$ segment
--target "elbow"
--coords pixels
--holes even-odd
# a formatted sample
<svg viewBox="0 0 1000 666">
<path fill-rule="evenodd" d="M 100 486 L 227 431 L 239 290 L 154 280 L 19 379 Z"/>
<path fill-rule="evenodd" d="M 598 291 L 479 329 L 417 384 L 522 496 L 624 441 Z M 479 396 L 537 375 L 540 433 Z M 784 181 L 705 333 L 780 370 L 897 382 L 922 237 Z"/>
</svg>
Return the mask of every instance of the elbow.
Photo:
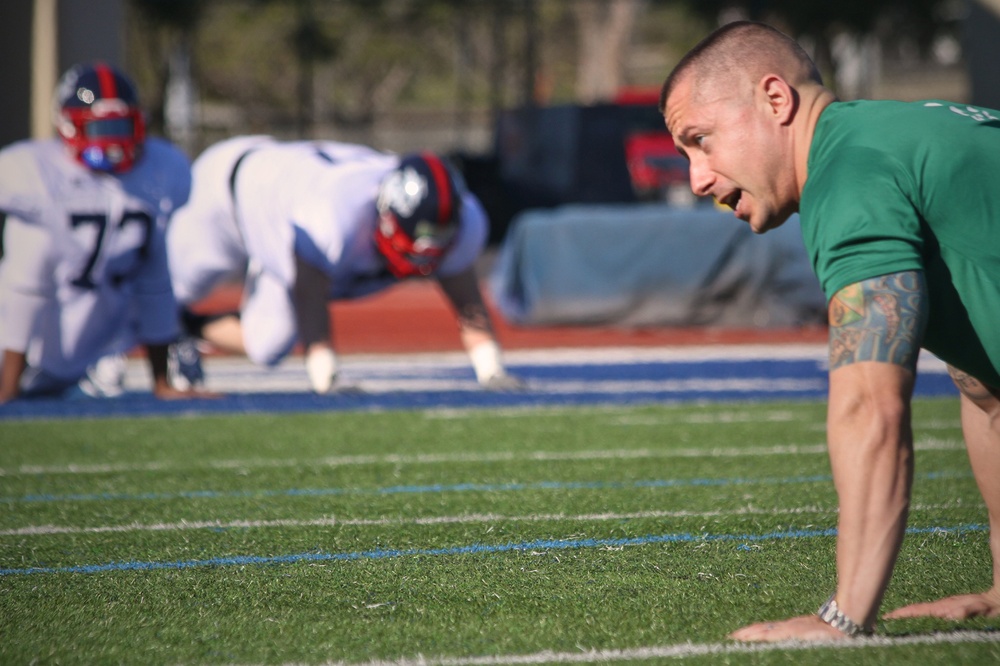
<svg viewBox="0 0 1000 666">
<path fill-rule="evenodd" d="M 831 427 L 834 421 L 850 424 L 860 441 L 866 443 L 867 447 L 877 451 L 883 448 L 908 448 L 912 443 L 912 434 L 910 424 L 910 402 L 895 395 L 875 394 L 870 393 L 851 401 L 836 413 L 830 412 Z"/>
<path fill-rule="evenodd" d="M 890 468 L 902 476 L 912 474 L 913 456 L 913 442 L 909 393 L 905 391 L 867 390 L 853 390 L 831 394 L 827 424 L 828 436 L 831 447 L 850 448 L 849 457 L 869 470 L 879 469 L 891 475 Z"/>
</svg>

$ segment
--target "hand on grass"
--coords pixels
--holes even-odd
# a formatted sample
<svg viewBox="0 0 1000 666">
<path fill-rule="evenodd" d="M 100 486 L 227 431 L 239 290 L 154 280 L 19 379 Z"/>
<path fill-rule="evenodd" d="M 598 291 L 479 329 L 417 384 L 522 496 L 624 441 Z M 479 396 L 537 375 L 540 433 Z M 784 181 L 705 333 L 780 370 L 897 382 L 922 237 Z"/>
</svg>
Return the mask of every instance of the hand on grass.
<svg viewBox="0 0 1000 666">
<path fill-rule="evenodd" d="M 933 617 L 951 620 L 961 620 L 976 617 L 1000 617 L 1000 594 L 991 591 L 986 593 L 957 595 L 944 598 L 935 601 L 912 604 L 894 610 L 884 615 L 885 619 L 898 619 L 924 617 Z"/>
<path fill-rule="evenodd" d="M 500 373 L 496 374 L 481 382 L 481 386 L 486 390 L 502 392 L 513 392 L 526 390 L 527 387 L 524 381 L 515 376 Z"/>
<path fill-rule="evenodd" d="M 324 344 L 314 344 L 306 354 L 305 364 L 311 387 L 314 392 L 321 395 L 332 392 L 336 384 L 338 364 L 336 355 L 332 349 Z"/>
<path fill-rule="evenodd" d="M 366 394 L 365 390 L 357 384 L 347 382 L 338 377 L 334 381 L 333 386 L 324 394 L 338 396 L 361 396 Z"/>
<path fill-rule="evenodd" d="M 845 634 L 831 626 L 815 615 L 804 615 L 780 621 L 755 623 L 732 632 L 729 636 L 733 640 L 748 642 L 772 642 L 793 640 L 808 641 L 827 641 L 848 638 Z"/>
</svg>

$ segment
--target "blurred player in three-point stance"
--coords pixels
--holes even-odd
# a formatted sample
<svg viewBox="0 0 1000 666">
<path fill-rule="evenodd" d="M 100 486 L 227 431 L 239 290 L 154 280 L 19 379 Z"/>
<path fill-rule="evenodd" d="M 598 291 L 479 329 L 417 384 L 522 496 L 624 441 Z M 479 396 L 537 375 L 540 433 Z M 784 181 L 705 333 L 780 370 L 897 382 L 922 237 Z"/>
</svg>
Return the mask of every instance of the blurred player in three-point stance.
<svg viewBox="0 0 1000 666">
<path fill-rule="evenodd" d="M 191 305 L 204 298 L 220 281 L 235 277 L 244 279 L 243 301 L 238 315 L 200 316 L 184 311 L 184 326 L 190 337 L 204 339 L 223 351 L 245 354 L 255 363 L 274 366 L 300 342 L 312 388 L 319 394 L 338 389 L 337 358 L 332 346 L 328 302 L 372 294 L 410 276 L 434 277 L 455 310 L 461 337 L 480 383 L 487 388 L 506 389 L 519 387 L 520 381 L 506 373 L 474 270 L 488 233 L 488 220 L 480 204 L 441 158 L 429 152 L 398 157 L 358 145 L 317 141 L 280 142 L 264 135 L 232 138 L 210 147 L 194 162 L 192 198 L 175 216 L 168 232 L 168 249 L 174 290 L 181 305 Z M 201 378 L 200 366 L 189 342 L 178 349 L 181 373 L 196 384 Z M 406 322 L 386 322 L 386 326 L 406 327 Z"/>
<path fill-rule="evenodd" d="M 120 392 L 120 374 L 103 387 L 86 379 L 89 366 L 139 343 L 146 344 L 157 397 L 167 398 L 191 395 L 171 388 L 167 375 L 167 349 L 179 332 L 166 259 L 164 230 L 170 215 L 189 197 L 190 171 L 187 157 L 165 141 L 145 137 L 144 123 L 134 86 L 120 71 L 102 64 L 76 66 L 63 75 L 56 93 L 54 113 L 59 139 L 18 142 L 0 152 L 0 331 L 0 404 L 22 395 L 58 394 L 78 383 L 90 394 Z"/>
<path fill-rule="evenodd" d="M 779 226 L 794 212 L 799 212 L 805 243 L 829 302 L 830 344 L 828 447 L 839 503 L 836 589 L 816 614 L 746 626 L 731 636 L 739 640 L 827 639 L 871 633 L 905 533 L 914 460 L 910 407 L 919 349 L 924 347 L 945 361 L 960 392 L 963 431 L 973 471 L 989 512 L 994 584 L 989 590 L 906 606 L 887 614 L 886 618 L 929 616 L 956 619 L 1000 615 L 1000 186 L 1000 112 L 945 102 L 840 102 L 823 86 L 814 63 L 794 41 L 767 25 L 742 21 L 721 27 L 686 55 L 663 85 L 660 108 L 677 145 L 689 160 L 692 190 L 729 206 L 758 234 Z"/>
</svg>

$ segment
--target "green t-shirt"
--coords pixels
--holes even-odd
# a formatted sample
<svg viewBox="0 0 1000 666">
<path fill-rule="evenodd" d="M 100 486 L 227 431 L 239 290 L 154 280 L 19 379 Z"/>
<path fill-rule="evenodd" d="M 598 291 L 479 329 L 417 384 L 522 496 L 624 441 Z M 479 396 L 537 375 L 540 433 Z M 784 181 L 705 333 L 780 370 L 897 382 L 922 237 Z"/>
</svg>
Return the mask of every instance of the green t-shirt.
<svg viewBox="0 0 1000 666">
<path fill-rule="evenodd" d="M 809 153 L 808 178 L 802 194 L 799 214 L 804 240 L 814 268 L 828 299 L 847 285 L 889 273 L 913 270 L 924 271 L 930 298 L 930 317 L 923 346 L 949 363 L 994 386 L 1000 387 L 1000 112 L 939 101 L 912 102 L 862 101 L 831 104 L 820 116 Z"/>
</svg>

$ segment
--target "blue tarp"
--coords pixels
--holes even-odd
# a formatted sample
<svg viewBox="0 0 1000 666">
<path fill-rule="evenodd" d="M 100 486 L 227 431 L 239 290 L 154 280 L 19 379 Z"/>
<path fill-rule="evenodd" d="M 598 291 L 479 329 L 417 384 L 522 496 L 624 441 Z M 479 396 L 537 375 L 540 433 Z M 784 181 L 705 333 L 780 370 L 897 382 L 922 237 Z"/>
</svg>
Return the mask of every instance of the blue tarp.
<svg viewBox="0 0 1000 666">
<path fill-rule="evenodd" d="M 660 203 L 644 204 L 570 205 L 556 208 L 527 210 L 515 218 L 497 257 L 490 280 L 491 293 L 503 317 L 516 325 L 618 325 L 624 327 L 677 326 L 781 327 L 825 323 L 825 299 L 809 263 L 796 215 L 779 228 L 756 236 L 744 222 L 710 204 L 686 208 Z"/>
</svg>

